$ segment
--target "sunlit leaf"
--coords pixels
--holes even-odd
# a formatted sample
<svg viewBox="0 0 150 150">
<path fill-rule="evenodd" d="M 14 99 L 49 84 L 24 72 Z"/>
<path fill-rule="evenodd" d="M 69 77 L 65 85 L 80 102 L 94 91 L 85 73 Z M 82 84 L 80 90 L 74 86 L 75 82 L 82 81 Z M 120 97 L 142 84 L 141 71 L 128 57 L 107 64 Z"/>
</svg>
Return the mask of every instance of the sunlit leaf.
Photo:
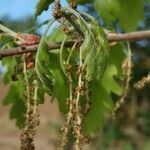
<svg viewBox="0 0 150 150">
<path fill-rule="evenodd" d="M 113 65 L 109 65 L 109 67 L 108 65 L 104 74 L 101 82 L 103 86 L 109 93 L 113 92 L 118 95 L 120 95 L 122 91 L 121 88 L 117 82 L 115 81 L 114 76 L 117 75 L 118 71 L 117 73 L 117 68 Z"/>
</svg>

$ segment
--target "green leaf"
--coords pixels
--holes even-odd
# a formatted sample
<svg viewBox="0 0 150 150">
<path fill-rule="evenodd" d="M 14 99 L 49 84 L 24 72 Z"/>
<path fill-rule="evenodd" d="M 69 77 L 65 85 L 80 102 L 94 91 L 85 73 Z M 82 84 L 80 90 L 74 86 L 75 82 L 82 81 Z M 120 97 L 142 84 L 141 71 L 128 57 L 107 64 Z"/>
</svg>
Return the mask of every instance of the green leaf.
<svg viewBox="0 0 150 150">
<path fill-rule="evenodd" d="M 85 13 L 82 13 L 82 15 L 86 16 L 88 19 L 88 21 L 85 21 L 83 17 L 77 12 L 71 9 L 68 9 L 68 12 L 69 11 L 75 15 L 78 19 L 78 23 L 82 32 L 84 37 L 84 41 L 80 48 L 82 57 L 84 61 L 84 65 L 86 65 L 86 77 L 88 81 L 90 81 L 94 79 L 96 79 L 100 80 L 103 75 L 104 72 L 107 65 L 107 61 L 109 53 L 109 47 L 105 32 L 103 30 L 99 25 L 97 21 L 91 16 Z"/>
<path fill-rule="evenodd" d="M 136 29 L 137 27 L 138 20 L 139 21 L 144 19 L 144 1 L 142 0 L 129 0 L 123 1 L 125 0 L 120 0 L 121 10 L 120 8 L 119 18 L 119 22 L 122 28 L 129 32 L 130 31 L 132 31 Z"/>
<path fill-rule="evenodd" d="M 58 102 L 59 106 L 61 112 L 66 113 L 68 110 L 68 108 L 66 104 L 67 99 L 69 96 L 69 90 L 67 82 L 67 78 L 65 77 L 63 72 L 62 71 L 60 67 L 60 70 L 55 70 L 53 74 L 54 82 L 53 97 L 56 97 Z"/>
<path fill-rule="evenodd" d="M 4 98 L 3 103 L 4 105 L 8 105 L 11 104 L 12 106 L 10 112 L 10 119 L 16 119 L 16 123 L 18 127 L 22 128 L 24 125 L 25 116 L 26 108 L 24 99 L 23 95 L 24 91 L 24 87 L 23 80 L 20 79 L 20 81 L 16 81 L 11 84 L 13 85 L 11 85 L 6 97 Z"/>
<path fill-rule="evenodd" d="M 65 102 L 69 96 L 68 95 L 69 92 L 67 84 L 67 79 L 66 79 L 61 67 L 59 56 L 59 53 L 55 52 L 52 51 L 48 52 L 48 48 L 45 37 L 42 37 L 38 50 L 36 58 L 36 70 L 39 77 L 41 81 L 45 87 L 46 92 L 50 95 L 51 95 L 58 100 L 59 105 L 60 109 L 62 112 L 66 112 L 67 110 L 67 106 Z"/>
<path fill-rule="evenodd" d="M 109 93 L 113 92 L 114 93 L 118 95 L 120 95 L 122 91 L 121 87 L 119 85 L 114 78 L 115 74 L 116 76 L 118 72 L 116 66 L 111 64 L 109 65 L 108 65 L 104 73 L 103 77 L 101 81 L 102 85 L 107 91 Z"/>
<path fill-rule="evenodd" d="M 16 97 L 11 108 L 10 113 L 10 119 L 16 119 L 16 125 L 21 128 L 25 127 L 24 126 L 25 119 L 26 107 L 22 98 Z"/>
<path fill-rule="evenodd" d="M 36 6 L 35 15 L 35 17 L 39 16 L 43 11 L 48 9 L 49 5 L 55 0 L 39 0 Z"/>
<path fill-rule="evenodd" d="M 13 57 L 15 58 L 13 59 L 9 57 L 5 58 L 3 58 L 2 61 L 2 65 L 7 68 L 5 69 L 7 70 L 5 74 L 4 73 L 4 77 L 3 80 L 4 84 L 8 84 L 12 79 L 12 74 L 14 73 L 15 67 L 18 62 L 18 61 L 17 57 Z M 3 36 L 0 36 L 0 47 L 5 48 L 12 48 L 16 45 L 15 44 L 12 39 L 13 38 L 3 35 L 5 36 L 1 35 Z"/>
<path fill-rule="evenodd" d="M 2 65 L 6 67 L 7 70 L 5 74 L 4 73 L 4 77 L 3 80 L 4 84 L 8 84 L 12 79 L 12 75 L 14 72 L 16 64 L 16 60 L 14 59 L 8 58 L 4 58 L 2 61 Z"/>
<path fill-rule="evenodd" d="M 144 18 L 144 0 L 125 0 L 95 0 L 95 5 L 96 9 L 100 15 L 104 18 L 107 23 L 110 24 L 113 22 L 111 21 L 116 21 L 118 20 L 121 27 L 126 31 L 131 31 L 136 29 L 138 21 Z"/>
<path fill-rule="evenodd" d="M 52 84 L 52 74 L 50 70 L 50 69 L 47 68 L 52 67 L 51 62 L 52 57 L 51 57 L 49 52 L 48 51 L 48 45 L 47 45 L 45 37 L 42 37 L 37 51 L 36 60 L 36 70 L 37 74 L 41 81 L 44 85 L 46 92 L 50 95 L 51 95 L 52 87 L 53 89 Z"/>
<path fill-rule="evenodd" d="M 8 48 L 9 47 L 9 43 L 13 43 L 13 41 L 12 37 L 10 37 L 6 35 L 2 35 L 4 34 L 0 35 L 0 48 L 4 48 L 7 47 Z"/>
<path fill-rule="evenodd" d="M 40 80 L 36 81 L 38 82 L 37 85 L 37 103 L 39 104 L 43 104 L 45 99 L 44 100 L 44 95 L 45 91 L 44 87 L 41 82 Z"/>
<path fill-rule="evenodd" d="M 90 48 L 89 56 L 86 57 L 87 71 L 87 76 L 88 80 L 92 80 L 94 79 L 101 80 L 101 76 L 102 77 L 107 65 L 108 58 L 109 54 L 109 47 L 107 39 L 105 34 L 103 30 L 99 25 L 97 21 L 92 17 L 88 15 L 85 15 L 89 17 L 90 21 L 89 20 L 89 25 L 91 28 L 91 32 L 93 33 L 94 43 L 91 44 L 94 45 L 94 49 L 91 50 Z"/>
<path fill-rule="evenodd" d="M 123 72 L 122 65 L 123 62 L 126 57 L 126 55 L 124 51 L 124 46 L 121 44 L 115 44 L 115 45 L 111 47 L 110 53 L 109 60 L 110 63 L 115 65 L 117 69 L 117 77 L 122 77 L 123 76 Z"/>
<path fill-rule="evenodd" d="M 104 112 L 112 109 L 113 105 L 111 97 L 110 97 L 108 92 L 103 88 L 100 82 L 101 81 L 94 80 L 96 81 L 92 81 L 90 85 L 91 96 L 90 97 L 92 103 L 91 108 L 89 112 L 85 117 L 83 121 L 83 130 L 85 134 L 90 135 L 90 134 L 95 132 L 102 127 L 103 121 L 103 116 Z"/>
<path fill-rule="evenodd" d="M 101 80 L 95 80 L 90 82 L 90 89 L 89 89 L 91 93 L 90 98 L 92 103 L 90 112 L 86 115 L 83 124 L 83 129 L 85 133 L 86 134 L 90 135 L 91 133 L 95 133 L 96 131 L 102 127 L 103 122 L 104 112 L 111 111 L 112 111 L 113 107 L 113 101 L 111 95 L 112 92 L 118 95 L 120 95 L 122 91 L 122 89 L 115 79 L 113 78 L 116 77 L 116 76 L 120 78 L 123 76 L 121 67 L 122 65 L 122 61 L 123 61 L 125 57 L 125 52 L 124 54 L 122 45 L 118 44 L 114 46 L 111 49 L 108 61 L 108 64 Z"/>
<path fill-rule="evenodd" d="M 62 39 L 64 39 L 66 35 L 63 31 L 61 27 L 60 27 L 56 29 L 55 29 L 53 33 L 49 36 L 47 37 L 47 41 L 50 42 L 55 42 L 62 41 Z M 58 35 L 59 35 L 59 36 L 58 37 Z"/>
<path fill-rule="evenodd" d="M 35 64 L 37 74 L 39 78 L 43 84 L 44 87 L 46 92 L 51 96 L 58 98 L 58 103 L 59 101 L 60 100 L 60 103 L 64 101 L 62 100 L 61 101 L 58 96 L 60 95 L 56 92 L 61 90 L 59 90 L 59 83 L 63 88 L 63 83 L 60 77 L 58 76 L 62 74 L 56 75 L 57 70 L 58 70 L 62 69 L 60 68 L 59 55 L 57 53 L 50 51 L 52 52 L 48 52 L 48 47 L 46 39 L 46 34 L 48 31 L 53 22 L 52 20 L 48 26 L 45 33 L 42 37 L 40 41 L 40 43 L 37 51 L 36 60 L 36 66 Z M 42 92 L 40 96 L 42 97 L 40 98 L 44 97 L 44 93 Z M 63 105 L 60 105 L 62 111 L 64 110 L 63 107 L 64 109 Z M 58 88 L 56 86 L 57 84 Z M 61 98 L 63 99 L 63 97 Z"/>
<path fill-rule="evenodd" d="M 98 13 L 110 24 L 110 23 L 118 18 L 120 10 L 120 5 L 119 0 L 95 0 L 95 7 Z"/>
<path fill-rule="evenodd" d="M 124 47 L 120 44 L 118 44 L 112 47 L 111 48 L 109 57 L 108 61 L 109 59 L 108 65 L 105 71 L 101 82 L 104 88 L 107 90 L 110 95 L 111 93 L 112 92 L 118 95 L 121 95 L 122 91 L 122 89 L 120 85 L 119 85 L 117 80 L 115 80 L 115 77 L 120 80 L 124 77 L 122 67 L 122 63 L 125 58 L 126 55 L 125 54 L 123 50 Z"/>
</svg>

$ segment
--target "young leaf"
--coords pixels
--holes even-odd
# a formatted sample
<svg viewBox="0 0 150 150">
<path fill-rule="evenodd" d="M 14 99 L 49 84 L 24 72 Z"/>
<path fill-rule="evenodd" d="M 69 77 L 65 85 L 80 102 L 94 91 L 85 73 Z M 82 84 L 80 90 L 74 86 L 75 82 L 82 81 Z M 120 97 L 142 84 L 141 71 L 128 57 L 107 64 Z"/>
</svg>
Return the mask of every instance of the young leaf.
<svg viewBox="0 0 150 150">
<path fill-rule="evenodd" d="M 13 82 L 8 92 L 6 97 L 4 98 L 3 103 L 5 105 L 13 104 L 12 105 L 10 112 L 10 118 L 12 119 L 16 119 L 16 123 L 18 127 L 22 128 L 24 125 L 25 116 L 26 108 L 24 99 L 23 95 L 24 91 L 24 87 L 23 80 L 20 79 L 20 81 L 17 81 Z"/>
<path fill-rule="evenodd" d="M 54 85 L 53 94 L 53 98 L 57 97 L 56 98 L 58 102 L 59 106 L 61 112 L 66 113 L 68 110 L 68 108 L 66 104 L 67 100 L 68 97 L 69 99 L 69 90 L 67 82 L 67 79 L 64 74 L 61 68 L 58 69 L 53 72 Z"/>
<path fill-rule="evenodd" d="M 37 104 L 43 104 L 44 102 L 44 94 L 45 92 L 44 87 L 39 79 L 38 81 L 37 79 Z"/>
<path fill-rule="evenodd" d="M 17 57 L 13 57 L 15 58 L 13 59 L 9 57 L 10 58 L 6 58 L 2 59 L 2 65 L 7 68 L 5 69 L 7 70 L 5 74 L 4 73 L 4 77 L 3 80 L 4 84 L 8 84 L 12 79 L 12 74 L 14 73 L 15 67 L 17 64 L 18 62 L 19 64 L 18 59 Z M 4 48 L 12 48 L 16 45 L 15 44 L 12 39 L 11 37 L 5 36 L 2 35 L 1 39 L 0 40 L 0 47 L 2 46 Z"/>
<path fill-rule="evenodd" d="M 56 42 L 60 41 L 65 38 L 66 35 L 63 31 L 61 27 L 56 28 L 53 32 L 53 33 L 46 37 L 47 41 L 50 42 L 48 41 L 52 42 Z M 59 37 L 58 35 L 59 33 Z"/>
<path fill-rule="evenodd" d="M 103 30 L 98 24 L 98 22 L 91 16 L 85 13 L 81 13 L 88 18 L 87 21 L 77 12 L 73 10 L 68 8 L 67 10 L 74 14 L 78 19 L 78 23 L 83 34 L 85 40 L 84 41 L 80 48 L 82 53 L 82 57 L 84 60 L 84 65 L 88 67 L 86 67 L 87 70 L 86 77 L 88 81 L 90 81 L 94 79 L 100 80 L 103 75 L 104 72 L 107 65 L 107 61 L 109 54 L 109 48 L 108 43 L 105 32 Z"/>
<path fill-rule="evenodd" d="M 66 106 L 65 101 L 67 100 L 69 91 L 68 93 L 67 81 L 61 67 L 59 59 L 59 54 L 52 52 L 44 51 L 37 53 L 36 63 L 36 67 L 37 73 L 40 79 L 46 88 L 46 92 L 47 92 L 55 98 L 56 97 L 58 101 L 60 108 L 60 109 L 62 112 L 66 112 Z M 42 56 L 44 56 L 45 59 L 42 59 Z M 44 44 L 42 40 L 41 42 Z M 42 50 L 44 50 L 43 48 Z"/>
<path fill-rule="evenodd" d="M 5 66 L 7 70 L 5 74 L 4 73 L 4 77 L 3 80 L 4 84 L 8 84 L 12 79 L 12 75 L 14 72 L 16 64 L 16 60 L 14 59 L 8 58 L 4 58 L 2 61 L 3 66 Z"/>
<path fill-rule="evenodd" d="M 45 33 L 41 39 L 40 44 L 41 45 L 39 45 L 36 57 L 36 71 L 41 81 L 45 87 L 47 93 L 57 99 L 60 107 L 60 109 L 62 112 L 66 112 L 67 109 L 65 101 L 66 101 L 69 96 L 68 97 L 69 89 L 68 91 L 67 81 L 65 77 L 64 73 L 61 67 L 59 56 L 59 53 L 55 52 L 52 51 L 48 52 L 48 46 L 46 40 L 46 35 Z M 46 28 L 48 29 L 50 27 Z M 45 31 L 47 32 L 49 30 Z"/>
<path fill-rule="evenodd" d="M 115 75 L 117 75 L 118 71 L 117 73 L 117 69 L 116 66 L 110 64 L 110 65 L 107 66 L 106 71 L 105 71 L 101 82 L 103 86 L 108 92 L 109 93 L 113 92 L 118 95 L 120 95 L 122 91 L 122 90 L 118 83 L 115 81 L 114 76 Z"/>
<path fill-rule="evenodd" d="M 116 66 L 117 70 L 117 77 L 122 77 L 123 75 L 123 73 L 122 64 L 126 56 L 125 52 L 124 51 L 124 46 L 121 44 L 117 44 L 113 46 L 112 45 L 110 52 L 109 59 L 109 63 L 110 63 Z"/>
<path fill-rule="evenodd" d="M 103 115 L 105 111 L 111 110 L 113 105 L 111 97 L 110 97 L 108 92 L 103 88 L 100 82 L 101 81 L 95 80 L 93 81 L 92 81 L 89 88 L 90 88 L 91 95 L 90 96 L 91 102 L 92 102 L 90 111 L 89 112 L 85 117 L 83 121 L 83 129 L 85 134 L 90 135 L 90 134 L 95 132 L 100 128 L 102 127 L 103 121 Z"/>
<path fill-rule="evenodd" d="M 109 46 L 105 33 L 102 28 L 98 25 L 98 23 L 93 17 L 88 15 L 89 14 L 85 14 L 89 19 L 89 25 L 93 34 L 94 38 L 95 49 L 90 51 L 89 54 L 89 56 L 87 56 L 85 63 L 87 66 L 87 76 L 88 80 L 90 80 L 95 79 L 100 80 L 103 75 L 104 72 L 107 65 L 108 58 L 109 54 Z"/>
<path fill-rule="evenodd" d="M 51 67 L 51 58 L 48 52 L 48 48 L 45 37 L 42 37 L 42 38 L 39 45 L 36 58 L 36 70 L 37 74 L 41 81 L 44 85 L 46 92 L 51 95 L 52 87 L 52 74 L 50 70 L 50 69 L 47 68 Z"/>
<path fill-rule="evenodd" d="M 49 5 L 55 0 L 39 0 L 36 6 L 35 15 L 35 17 L 39 16 L 43 11 L 48 9 Z"/>
</svg>

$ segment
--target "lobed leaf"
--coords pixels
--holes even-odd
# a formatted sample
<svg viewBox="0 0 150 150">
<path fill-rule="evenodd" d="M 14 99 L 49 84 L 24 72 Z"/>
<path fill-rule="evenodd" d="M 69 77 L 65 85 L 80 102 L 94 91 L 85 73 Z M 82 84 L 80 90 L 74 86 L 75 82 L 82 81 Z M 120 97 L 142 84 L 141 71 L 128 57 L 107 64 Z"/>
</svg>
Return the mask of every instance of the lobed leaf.
<svg viewBox="0 0 150 150">
<path fill-rule="evenodd" d="M 23 95 L 24 91 L 24 87 L 23 80 L 20 79 L 19 81 L 16 81 L 12 83 L 8 92 L 6 96 L 3 100 L 3 104 L 6 105 L 7 105 L 11 104 L 12 106 L 10 112 L 10 119 L 16 119 L 16 123 L 18 127 L 22 128 L 24 125 L 25 116 L 26 108 L 24 99 Z"/>
<path fill-rule="evenodd" d="M 85 117 L 83 121 L 83 130 L 85 134 L 90 135 L 91 133 L 95 133 L 101 126 L 102 128 L 103 122 L 104 112 L 112 109 L 113 105 L 112 100 L 110 96 L 107 91 L 106 91 L 98 80 L 95 80 L 91 82 L 90 86 L 90 90 L 91 94 L 90 98 L 92 102 L 91 106 L 91 110 L 89 112 Z"/>
<path fill-rule="evenodd" d="M 68 90 L 67 81 L 63 71 L 61 65 L 59 57 L 59 53 L 55 52 L 52 51 L 48 52 L 48 46 L 47 44 L 45 35 L 44 35 L 41 40 L 39 45 L 36 57 L 36 71 L 41 81 L 45 87 L 45 91 L 54 98 L 56 98 L 58 101 L 60 109 L 62 112 L 66 112 L 67 111 L 67 107 L 65 101 L 67 100 L 69 91 Z"/>
<path fill-rule="evenodd" d="M 117 75 L 118 71 L 117 73 L 117 69 L 116 66 L 109 64 L 111 65 L 108 65 L 104 74 L 101 82 L 103 86 L 107 91 L 109 93 L 113 92 L 114 93 L 118 95 L 120 95 L 122 91 L 121 88 L 117 82 L 115 81 L 114 76 Z"/>
</svg>

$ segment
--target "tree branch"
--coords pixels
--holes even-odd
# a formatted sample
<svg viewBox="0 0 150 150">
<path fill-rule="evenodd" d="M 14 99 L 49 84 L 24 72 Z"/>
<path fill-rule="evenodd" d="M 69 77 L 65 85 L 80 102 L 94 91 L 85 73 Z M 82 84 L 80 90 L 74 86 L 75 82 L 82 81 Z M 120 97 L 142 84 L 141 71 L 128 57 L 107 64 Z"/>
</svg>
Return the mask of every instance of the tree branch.
<svg viewBox="0 0 150 150">
<path fill-rule="evenodd" d="M 127 33 L 122 34 L 120 33 L 116 34 L 118 33 L 106 33 L 107 35 L 108 40 L 110 43 L 113 42 L 131 41 L 133 41 L 145 39 L 150 39 L 150 30 L 146 30 L 148 31 L 142 31 Z M 14 48 L 4 49 L 0 49 L 0 57 L 1 59 L 5 57 L 14 56 L 12 55 L 17 55 L 30 52 L 36 52 L 37 48 L 38 48 L 38 44 L 34 45 L 28 46 L 22 46 Z M 47 46 L 49 46 L 49 50 L 55 49 L 59 49 L 61 45 L 61 42 L 52 42 Z M 70 41 L 65 43 L 65 47 L 72 47 L 75 41 Z"/>
<path fill-rule="evenodd" d="M 37 48 L 38 48 L 38 44 L 34 45 L 28 46 L 20 46 L 15 48 L 1 49 L 0 50 L 0 59 L 2 59 L 2 58 L 11 56 L 18 55 L 31 52 L 36 52 Z M 61 42 L 51 42 L 48 44 L 49 50 L 58 49 L 61 47 Z M 66 42 L 64 46 L 67 47 L 72 47 L 75 41 L 70 41 Z"/>
<path fill-rule="evenodd" d="M 120 34 L 122 33 L 115 34 L 117 33 L 111 33 L 107 34 L 108 39 L 110 42 L 114 42 L 129 41 L 133 41 L 145 39 L 150 39 L 150 30 L 146 30 L 148 31 L 140 31 L 128 33 Z"/>
</svg>

